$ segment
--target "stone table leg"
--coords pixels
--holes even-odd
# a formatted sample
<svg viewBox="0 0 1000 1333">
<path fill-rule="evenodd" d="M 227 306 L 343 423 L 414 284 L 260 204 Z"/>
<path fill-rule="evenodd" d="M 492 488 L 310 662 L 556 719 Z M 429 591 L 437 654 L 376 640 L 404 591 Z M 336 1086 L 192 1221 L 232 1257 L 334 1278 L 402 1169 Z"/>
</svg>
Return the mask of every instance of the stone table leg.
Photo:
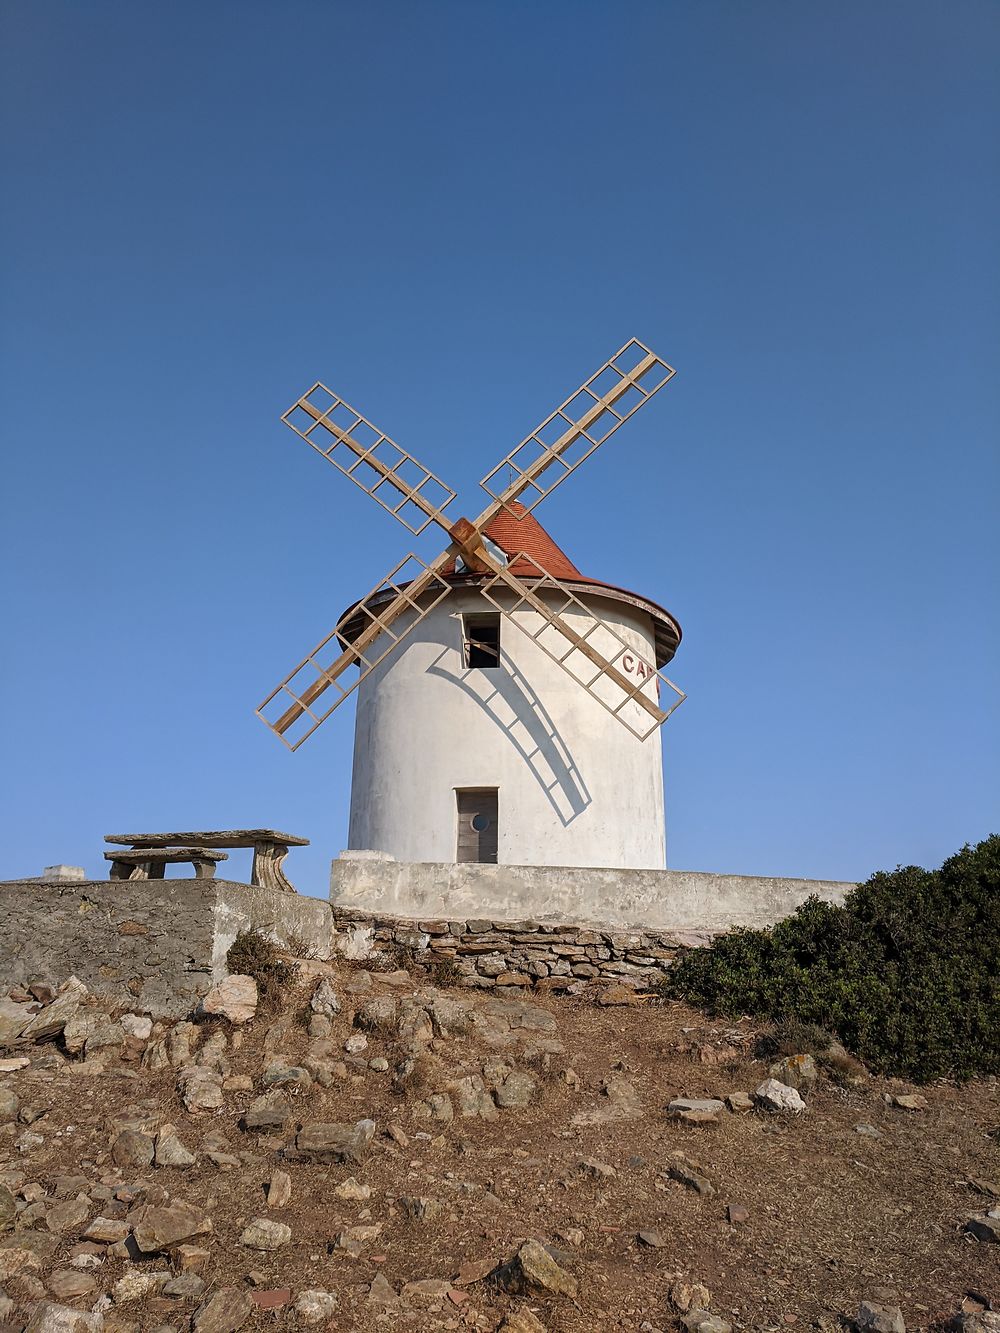
<svg viewBox="0 0 1000 1333">
<path fill-rule="evenodd" d="M 192 863 L 194 867 L 196 878 L 204 878 L 209 879 L 214 877 L 216 872 L 216 862 L 206 859 L 193 859 Z"/>
<path fill-rule="evenodd" d="M 296 889 L 285 877 L 282 868 L 284 860 L 288 853 L 288 846 L 267 841 L 255 843 L 251 879 L 252 884 L 282 892 L 297 893 Z"/>
</svg>

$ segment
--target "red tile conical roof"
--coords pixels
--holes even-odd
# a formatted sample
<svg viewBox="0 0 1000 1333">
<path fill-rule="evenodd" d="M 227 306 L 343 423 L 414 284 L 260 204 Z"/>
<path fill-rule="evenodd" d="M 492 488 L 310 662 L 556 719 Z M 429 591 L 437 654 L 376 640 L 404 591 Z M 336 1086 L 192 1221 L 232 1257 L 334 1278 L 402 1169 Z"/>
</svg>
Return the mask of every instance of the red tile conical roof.
<svg viewBox="0 0 1000 1333">
<path fill-rule="evenodd" d="M 521 504 L 515 501 L 501 511 L 484 530 L 484 535 L 509 557 L 524 554 L 528 559 L 521 561 L 515 560 L 509 567 L 514 574 L 538 572 L 529 562 L 535 561 L 554 578 L 590 582 L 577 568 L 532 514 Z M 446 569 L 445 574 L 455 573 L 453 564 Z"/>
</svg>

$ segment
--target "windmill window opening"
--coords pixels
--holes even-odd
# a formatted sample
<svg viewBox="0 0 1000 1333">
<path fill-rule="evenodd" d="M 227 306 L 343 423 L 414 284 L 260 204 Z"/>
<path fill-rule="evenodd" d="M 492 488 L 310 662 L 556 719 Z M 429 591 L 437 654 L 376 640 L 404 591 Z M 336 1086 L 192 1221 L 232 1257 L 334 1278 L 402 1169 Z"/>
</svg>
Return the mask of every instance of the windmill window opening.
<svg viewBox="0 0 1000 1333">
<path fill-rule="evenodd" d="M 469 669 L 496 668 L 500 666 L 500 614 L 463 616 L 464 666 Z"/>
</svg>

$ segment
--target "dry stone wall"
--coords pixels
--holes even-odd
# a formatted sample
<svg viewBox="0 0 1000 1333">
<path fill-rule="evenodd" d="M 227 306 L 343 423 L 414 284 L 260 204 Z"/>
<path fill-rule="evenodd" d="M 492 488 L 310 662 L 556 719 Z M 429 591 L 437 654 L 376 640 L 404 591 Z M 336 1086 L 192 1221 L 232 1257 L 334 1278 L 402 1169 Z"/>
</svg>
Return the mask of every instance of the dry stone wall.
<svg viewBox="0 0 1000 1333">
<path fill-rule="evenodd" d="M 542 990 L 579 991 L 594 982 L 617 982 L 633 986 L 654 986 L 681 951 L 711 943 L 712 933 L 689 931 L 667 932 L 600 930 L 590 926 L 483 919 L 461 920 L 417 920 L 379 916 L 350 909 L 340 909 L 334 903 L 335 947 L 344 956 L 363 959 L 381 954 L 388 958 L 412 952 L 418 962 L 454 966 L 467 986 L 488 989 L 496 987 L 536 987 Z"/>
</svg>

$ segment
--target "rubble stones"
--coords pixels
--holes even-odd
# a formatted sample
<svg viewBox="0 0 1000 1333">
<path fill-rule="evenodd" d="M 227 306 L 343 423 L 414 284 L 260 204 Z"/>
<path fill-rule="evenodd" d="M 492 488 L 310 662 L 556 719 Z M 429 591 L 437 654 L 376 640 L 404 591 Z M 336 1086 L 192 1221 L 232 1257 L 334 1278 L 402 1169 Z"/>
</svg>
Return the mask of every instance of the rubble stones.
<svg viewBox="0 0 1000 1333">
<path fill-rule="evenodd" d="M 306 1122 L 296 1137 L 296 1148 L 301 1155 L 318 1162 L 345 1162 L 358 1165 L 363 1161 L 375 1132 L 375 1121 L 364 1118 L 353 1125 L 340 1123 Z"/>
<path fill-rule="evenodd" d="M 715 1187 L 703 1172 L 700 1166 L 681 1152 L 674 1152 L 667 1172 L 670 1178 L 677 1181 L 686 1187 L 706 1197 L 714 1196 L 716 1192 Z"/>
<path fill-rule="evenodd" d="M 353 942 L 363 936 L 365 956 L 374 948 L 382 951 L 412 941 L 418 945 L 429 944 L 431 951 L 454 959 L 468 986 L 494 987 L 498 981 L 520 985 L 534 981 L 540 988 L 583 989 L 589 980 L 600 981 L 616 988 L 610 998 L 625 1005 L 639 1003 L 633 987 L 622 987 L 623 977 L 641 986 L 657 983 L 682 949 L 707 945 L 712 937 L 706 933 L 602 932 L 581 926 L 475 920 L 433 922 L 434 936 L 408 921 L 381 916 L 377 917 L 334 907 L 334 918 L 345 932 L 341 950 L 347 957 L 357 952 Z"/>
<path fill-rule="evenodd" d="M 617 1173 L 614 1167 L 609 1164 L 593 1159 L 584 1159 L 580 1164 L 581 1173 L 599 1181 L 604 1181 L 616 1178 Z"/>
<path fill-rule="evenodd" d="M 900 1094 L 891 1097 L 891 1104 L 897 1108 L 909 1111 L 923 1111 L 927 1109 L 929 1104 L 927 1098 L 921 1094 Z"/>
<path fill-rule="evenodd" d="M 222 1016 L 235 1025 L 244 1024 L 255 1016 L 258 1003 L 258 993 L 256 981 L 252 977 L 239 974 L 231 974 L 212 987 L 202 999 L 201 1008 L 205 1014 Z"/>
<path fill-rule="evenodd" d="M 365 1201 L 371 1197 L 371 1189 L 368 1184 L 359 1182 L 353 1176 L 334 1187 L 333 1192 L 335 1196 L 345 1201 Z"/>
<path fill-rule="evenodd" d="M 404 1196 L 399 1199 L 399 1203 L 407 1217 L 414 1221 L 431 1221 L 440 1216 L 443 1211 L 441 1203 L 434 1198 Z"/>
<path fill-rule="evenodd" d="M 498 1106 L 502 1108 L 526 1108 L 537 1098 L 538 1087 L 534 1078 L 526 1072 L 514 1070 L 496 1087 L 495 1099 Z"/>
<path fill-rule="evenodd" d="M 711 1303 L 711 1296 L 707 1288 L 701 1283 L 679 1279 L 673 1283 L 669 1295 L 670 1302 L 673 1308 L 682 1314 L 695 1310 L 704 1312 Z"/>
<path fill-rule="evenodd" d="M 758 1108 L 770 1113 L 783 1114 L 797 1114 L 805 1110 L 805 1103 L 796 1089 L 780 1082 L 774 1078 L 768 1078 L 755 1089 L 754 1101 Z"/>
<path fill-rule="evenodd" d="M 732 1325 L 717 1315 L 711 1314 L 707 1310 L 696 1308 L 680 1316 L 679 1323 L 686 1333 L 732 1333 Z"/>
<path fill-rule="evenodd" d="M 578 1281 L 557 1263 L 543 1246 L 537 1240 L 527 1240 L 510 1261 L 495 1268 L 490 1276 L 501 1287 L 512 1294 L 531 1295 L 547 1294 L 562 1295 L 575 1299 L 578 1291 Z"/>
<path fill-rule="evenodd" d="M 78 1231 L 83 1228 L 89 1218 L 90 1206 L 86 1200 L 71 1199 L 51 1205 L 46 1212 L 46 1225 L 49 1231 L 58 1235 Z"/>
<path fill-rule="evenodd" d="M 488 1120 L 496 1120 L 498 1116 L 497 1108 L 482 1079 L 477 1074 L 461 1078 L 451 1085 L 450 1090 L 459 1116 L 466 1118 L 478 1117 Z"/>
<path fill-rule="evenodd" d="M 40 1272 L 42 1268 L 42 1260 L 34 1250 L 29 1248 L 23 1248 L 16 1244 L 0 1248 L 0 1282 L 4 1282 L 21 1275 Z"/>
<path fill-rule="evenodd" d="M 294 1309 L 300 1321 L 308 1326 L 324 1323 L 335 1314 L 337 1307 L 337 1299 L 336 1294 L 322 1290 L 307 1290 L 300 1293 L 296 1299 Z"/>
<path fill-rule="evenodd" d="M 726 1110 L 725 1102 L 715 1099 L 674 1098 L 668 1105 L 667 1112 L 670 1117 L 685 1123 L 694 1124 L 717 1123 Z"/>
<path fill-rule="evenodd" d="M 329 1018 L 341 1013 L 341 1004 L 333 985 L 329 978 L 323 977 L 318 982 L 310 1001 L 310 1008 L 314 1014 Z"/>
<path fill-rule="evenodd" d="M 965 1230 L 977 1240 L 987 1242 L 993 1242 L 1000 1243 L 1000 1216 L 987 1215 L 981 1216 L 975 1216 L 968 1219 L 965 1225 Z"/>
<path fill-rule="evenodd" d="M 60 1301 L 72 1301 L 92 1296 L 97 1290 L 97 1281 L 85 1272 L 70 1268 L 55 1269 L 48 1279 L 48 1286 L 51 1293 Z"/>
<path fill-rule="evenodd" d="M 354 1024 L 365 1031 L 373 1033 L 390 1031 L 396 1026 L 398 1009 L 397 1001 L 393 996 L 381 995 L 373 997 L 362 1004 L 355 1014 Z"/>
<path fill-rule="evenodd" d="M 20 1032 L 22 1039 L 30 1041 L 39 1041 L 59 1035 L 76 1012 L 87 993 L 86 987 L 75 976 L 71 976 L 60 988 L 56 998 L 30 1019 Z"/>
<path fill-rule="evenodd" d="M 125 1273 L 112 1287 L 112 1299 L 116 1305 L 122 1305 L 137 1301 L 144 1301 L 150 1296 L 162 1289 L 169 1280 L 170 1274 L 165 1272 L 153 1273 L 137 1270 L 133 1270 Z"/>
<path fill-rule="evenodd" d="M 151 1165 L 154 1159 L 155 1147 L 154 1139 L 149 1135 L 130 1129 L 125 1129 L 117 1137 L 112 1146 L 112 1157 L 116 1165 L 124 1169 L 142 1169 Z"/>
<path fill-rule="evenodd" d="M 194 1165 L 197 1159 L 181 1142 L 173 1125 L 162 1125 L 157 1135 L 153 1162 L 158 1167 L 185 1168 Z"/>
<path fill-rule="evenodd" d="M 546 1333 L 545 1327 L 529 1308 L 523 1306 L 520 1310 L 508 1313 L 499 1327 L 498 1333 Z"/>
<path fill-rule="evenodd" d="M 14 1195 L 8 1187 L 0 1182 L 0 1233 L 12 1230 L 17 1211 Z"/>
<path fill-rule="evenodd" d="M 134 1233 L 136 1243 L 140 1251 L 147 1253 L 167 1251 L 197 1237 L 211 1233 L 213 1229 L 211 1220 L 198 1206 L 176 1200 L 166 1205 L 147 1207 L 140 1222 L 135 1226 Z"/>
<path fill-rule="evenodd" d="M 853 1324 L 859 1333 L 906 1333 L 906 1326 L 901 1312 L 898 1306 L 878 1300 L 870 1301 L 866 1300 L 861 1302 Z"/>
<path fill-rule="evenodd" d="M 40 1301 L 36 1304 L 23 1333 L 102 1333 L 104 1322 L 103 1314 L 97 1313 L 88 1313 L 63 1305 L 46 1301 Z"/>
<path fill-rule="evenodd" d="M 249 1248 L 264 1251 L 275 1251 L 290 1243 L 292 1232 L 287 1224 L 267 1219 L 255 1219 L 243 1231 L 240 1237 L 240 1243 Z"/>
<path fill-rule="evenodd" d="M 131 1231 L 131 1227 L 124 1221 L 99 1216 L 92 1221 L 82 1233 L 83 1240 L 112 1244 L 123 1241 Z"/>
<path fill-rule="evenodd" d="M 6 1045 L 14 1042 L 32 1016 L 27 1005 L 0 998 L 0 1045 Z"/>
<path fill-rule="evenodd" d="M 247 1292 L 233 1288 L 222 1288 L 216 1292 L 198 1308 L 192 1318 L 192 1327 L 195 1333 L 235 1333 L 243 1326 L 253 1313 L 255 1308 L 253 1301 Z"/>
<path fill-rule="evenodd" d="M 770 1067 L 769 1072 L 771 1077 L 801 1092 L 810 1091 L 816 1084 L 819 1077 L 819 1071 L 815 1058 L 810 1054 L 797 1054 L 783 1058 Z"/>
<path fill-rule="evenodd" d="M 213 1111 L 221 1108 L 224 1104 L 222 1075 L 216 1071 L 202 1066 L 190 1065 L 180 1070 L 177 1081 L 178 1089 L 188 1111 L 194 1113 Z"/>
<path fill-rule="evenodd" d="M 287 1096 L 281 1090 L 274 1090 L 259 1097 L 253 1102 L 246 1113 L 243 1123 L 248 1130 L 282 1129 L 292 1115 Z"/>
<path fill-rule="evenodd" d="M 152 1031 L 152 1019 L 147 1016 L 142 1016 L 132 1013 L 128 1013 L 120 1017 L 119 1022 L 126 1035 L 141 1041 L 146 1041 L 150 1038 Z"/>
<path fill-rule="evenodd" d="M 288 1173 L 276 1168 L 272 1173 L 267 1189 L 267 1203 L 269 1208 L 282 1208 L 287 1206 L 291 1200 L 292 1190 L 291 1179 Z"/>
<path fill-rule="evenodd" d="M 122 1046 L 124 1035 L 121 1025 L 100 1010 L 78 1008 L 74 1014 L 68 1019 L 63 1030 L 63 1040 L 67 1051 L 73 1055 L 85 1050 L 88 1055 L 94 1050 L 108 1046 Z"/>
</svg>

